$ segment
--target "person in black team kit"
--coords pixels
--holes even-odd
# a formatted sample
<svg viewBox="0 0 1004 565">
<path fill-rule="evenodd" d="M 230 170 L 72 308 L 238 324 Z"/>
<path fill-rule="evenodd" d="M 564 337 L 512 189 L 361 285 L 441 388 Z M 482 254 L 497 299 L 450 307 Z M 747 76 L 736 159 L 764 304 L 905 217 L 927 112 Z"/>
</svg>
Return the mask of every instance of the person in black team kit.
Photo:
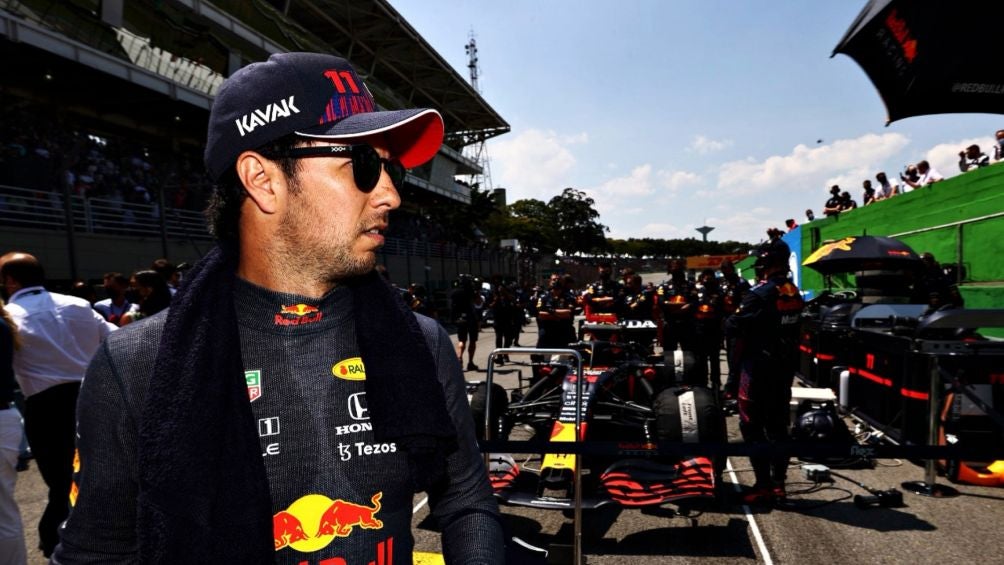
<svg viewBox="0 0 1004 565">
<path fill-rule="evenodd" d="M 746 295 L 737 311 L 726 322 L 726 334 L 736 337 L 737 358 L 740 368 L 740 382 L 738 400 L 741 433 L 746 442 L 760 444 L 785 442 L 789 439 L 788 426 L 792 383 L 798 360 L 799 321 L 803 303 L 799 289 L 787 278 L 790 250 L 784 242 L 778 240 L 761 245 L 757 250 L 756 268 L 758 280 L 764 281 Z M 756 483 L 743 497 L 744 502 L 751 504 L 766 504 L 786 497 L 785 486 L 788 456 L 776 454 L 772 456 L 750 456 Z"/>
<path fill-rule="evenodd" d="M 497 507 L 477 445 L 462 373 L 449 335 L 432 319 L 411 313 L 397 291 L 373 269 L 391 211 L 398 207 L 406 169 L 430 161 L 440 149 L 445 126 L 437 111 L 422 109 L 380 111 L 359 76 L 344 59 L 325 54 L 281 53 L 237 71 L 222 84 L 211 108 L 205 156 L 209 174 L 217 183 L 209 215 L 218 243 L 186 276 L 169 309 L 123 328 L 104 341 L 86 373 L 78 410 L 78 462 L 71 513 L 62 528 L 54 563 L 349 563 L 412 564 L 414 493 L 427 492 L 447 563 L 502 564 L 506 549 Z"/>
<path fill-rule="evenodd" d="M 678 346 L 684 351 L 692 351 L 694 346 L 693 342 L 694 330 L 694 319 L 693 315 L 695 298 L 694 285 L 686 278 L 685 269 L 685 261 L 681 259 L 670 260 L 668 273 L 670 277 L 656 289 L 656 303 L 661 323 L 661 340 L 664 353 L 671 356 Z"/>
<path fill-rule="evenodd" d="M 735 313 L 745 296 L 750 291 L 750 284 L 744 279 L 738 276 L 733 261 L 726 259 L 719 265 L 722 276 L 719 282 L 721 287 L 722 294 L 723 324 L 727 321 L 728 317 Z M 738 363 L 734 355 L 734 350 L 736 341 L 736 337 L 725 335 L 725 345 L 728 373 L 724 387 L 724 392 L 723 396 L 726 401 L 734 402 L 738 388 L 739 376 Z"/>
<path fill-rule="evenodd" d="M 598 266 L 598 279 L 586 287 L 582 295 L 582 303 L 585 315 L 590 316 L 598 314 L 615 314 L 621 309 L 621 294 L 622 284 L 612 279 L 612 268 L 610 262 L 601 262 Z"/>
<path fill-rule="evenodd" d="M 451 312 L 457 331 L 457 356 L 462 364 L 466 350 L 468 362 L 465 370 L 472 371 L 480 370 L 473 361 L 476 350 L 478 337 L 481 323 L 480 315 L 484 302 L 484 298 L 477 289 L 473 278 L 469 275 L 461 275 L 450 297 Z"/>
<path fill-rule="evenodd" d="M 551 275 L 548 290 L 538 295 L 534 308 L 537 316 L 538 338 L 536 348 L 564 348 L 577 340 L 573 323 L 575 304 L 575 300 L 571 293 L 565 288 L 562 278 L 557 275 Z"/>
<path fill-rule="evenodd" d="M 710 384 L 711 388 L 717 395 L 721 388 L 720 354 L 722 343 L 722 323 L 723 303 L 721 290 L 713 270 L 705 268 L 701 273 L 698 282 L 695 286 L 696 300 L 694 307 L 694 350 L 697 367 L 695 374 L 695 381 L 702 386 Z"/>
</svg>

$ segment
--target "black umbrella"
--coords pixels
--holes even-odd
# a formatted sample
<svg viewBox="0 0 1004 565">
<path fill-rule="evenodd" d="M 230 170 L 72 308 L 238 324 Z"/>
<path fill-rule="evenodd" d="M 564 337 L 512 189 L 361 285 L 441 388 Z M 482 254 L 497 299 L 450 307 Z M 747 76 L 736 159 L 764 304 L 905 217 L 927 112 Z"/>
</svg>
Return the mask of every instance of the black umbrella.
<svg viewBox="0 0 1004 565">
<path fill-rule="evenodd" d="M 896 239 L 880 236 L 853 236 L 824 244 L 803 261 L 803 265 L 811 268 L 825 275 L 870 270 L 919 270 L 924 266 L 921 258 L 906 244 Z"/>
<path fill-rule="evenodd" d="M 911 116 L 945 113 L 981 112 L 986 113 L 1004 113 L 1004 65 L 999 61 L 1002 51 L 1000 29 L 1004 16 L 1004 3 L 995 1 L 959 0 L 953 2 L 933 0 L 870 0 L 836 47 L 831 57 L 839 53 L 847 54 L 862 67 L 879 92 L 887 108 L 887 123 Z"/>
</svg>

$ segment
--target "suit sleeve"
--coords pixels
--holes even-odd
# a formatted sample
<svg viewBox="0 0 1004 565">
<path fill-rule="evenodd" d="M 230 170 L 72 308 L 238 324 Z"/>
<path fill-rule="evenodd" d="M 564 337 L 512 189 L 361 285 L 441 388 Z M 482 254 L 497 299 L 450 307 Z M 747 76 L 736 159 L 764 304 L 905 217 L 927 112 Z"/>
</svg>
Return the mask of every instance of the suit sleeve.
<svg viewBox="0 0 1004 565">
<path fill-rule="evenodd" d="M 123 564 L 137 562 L 136 514 L 137 477 L 135 424 L 126 406 L 122 384 L 113 365 L 106 341 L 98 350 L 88 367 L 79 395 L 77 413 L 77 455 L 74 462 L 74 481 L 71 490 L 71 510 L 68 518 L 60 527 L 61 544 L 54 551 L 51 562 L 65 565 L 91 563 Z"/>
<path fill-rule="evenodd" d="M 437 323 L 427 319 L 421 319 L 432 350 L 436 359 L 440 381 L 443 386 L 449 411 L 458 435 L 458 449 L 447 459 L 448 484 L 441 490 L 429 493 L 430 507 L 442 530 L 442 545 L 445 562 L 453 564 L 503 564 L 505 559 L 504 536 L 497 503 L 493 496 L 488 477 L 476 440 L 462 370 L 448 335 Z M 436 326 L 430 329 L 429 324 Z"/>
</svg>

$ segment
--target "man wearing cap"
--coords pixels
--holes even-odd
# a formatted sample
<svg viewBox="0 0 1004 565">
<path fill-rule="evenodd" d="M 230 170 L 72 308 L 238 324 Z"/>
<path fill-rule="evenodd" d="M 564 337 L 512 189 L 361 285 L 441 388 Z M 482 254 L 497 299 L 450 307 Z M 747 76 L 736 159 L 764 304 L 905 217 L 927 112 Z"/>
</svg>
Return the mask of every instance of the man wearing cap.
<svg viewBox="0 0 1004 565">
<path fill-rule="evenodd" d="M 831 198 L 828 199 L 824 205 L 823 211 L 823 215 L 827 217 L 838 215 L 842 211 L 843 201 L 840 195 L 840 187 L 837 185 L 833 185 L 830 190 Z"/>
<path fill-rule="evenodd" d="M 499 515 L 476 443 L 461 370 L 449 337 L 436 322 L 410 312 L 395 291 L 374 270 L 376 252 L 383 243 L 389 212 L 398 207 L 406 168 L 418 166 L 435 156 L 445 132 L 441 116 L 432 110 L 379 111 L 364 84 L 344 59 L 322 54 L 285 53 L 241 69 L 222 84 L 209 117 L 206 165 L 218 185 L 209 210 L 218 245 L 189 271 L 169 310 L 120 330 L 95 356 L 82 388 L 78 428 L 79 458 L 71 509 L 54 562 L 259 563 L 412 563 L 412 502 L 416 492 L 428 492 L 431 512 L 441 527 L 443 553 L 447 563 L 501 563 L 505 555 Z"/>
</svg>

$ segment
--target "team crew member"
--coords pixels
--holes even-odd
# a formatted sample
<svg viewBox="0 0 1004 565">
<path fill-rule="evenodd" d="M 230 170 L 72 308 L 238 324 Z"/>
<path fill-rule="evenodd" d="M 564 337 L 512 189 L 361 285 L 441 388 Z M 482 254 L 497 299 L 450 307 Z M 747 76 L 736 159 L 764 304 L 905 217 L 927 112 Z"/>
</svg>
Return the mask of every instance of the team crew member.
<svg viewBox="0 0 1004 565">
<path fill-rule="evenodd" d="M 681 259 L 672 259 L 669 264 L 669 272 L 670 278 L 659 286 L 656 291 L 655 303 L 660 319 L 661 343 L 665 353 L 671 356 L 678 347 L 685 351 L 693 350 L 693 316 L 695 296 L 693 285 L 688 281 L 684 270 L 685 261 Z"/>
<path fill-rule="evenodd" d="M 654 290 L 643 287 L 641 275 L 633 274 L 626 278 L 626 285 L 622 291 L 621 310 L 620 318 L 626 320 L 652 320 L 654 307 Z"/>
<path fill-rule="evenodd" d="M 717 394 L 721 387 L 720 355 L 722 339 L 722 298 L 720 288 L 712 269 L 704 269 L 695 288 L 697 298 L 694 309 L 694 351 L 697 368 L 694 379 L 702 386 L 710 385 L 712 390 Z"/>
<path fill-rule="evenodd" d="M 457 356 L 462 364 L 466 350 L 468 362 L 465 370 L 472 371 L 480 370 L 473 360 L 475 355 L 480 327 L 481 312 L 484 305 L 484 298 L 476 288 L 474 280 L 468 275 L 461 275 L 456 288 L 451 294 L 451 311 L 457 331 Z"/>
<path fill-rule="evenodd" d="M 539 295 L 534 307 L 537 316 L 538 338 L 536 348 L 563 348 L 576 341 L 575 329 L 573 324 L 575 301 L 571 294 L 567 291 L 560 277 L 553 275 L 550 280 L 548 291 Z"/>
<path fill-rule="evenodd" d="M 726 259 L 719 265 L 722 276 L 719 282 L 722 292 L 723 323 L 735 312 L 750 289 L 749 283 L 744 279 L 738 276 L 733 261 Z M 738 388 L 738 364 L 733 353 L 736 341 L 735 337 L 726 335 L 725 344 L 728 373 L 724 387 L 724 396 L 726 400 L 734 401 Z"/>
<path fill-rule="evenodd" d="M 399 206 L 405 170 L 431 160 L 441 145 L 444 124 L 437 111 L 417 109 L 379 112 L 360 78 L 344 59 L 322 54 L 284 53 L 240 69 L 222 84 L 210 114 L 205 164 L 218 184 L 210 212 L 219 244 L 187 275 L 169 310 L 123 328 L 104 344 L 89 367 L 81 395 L 78 431 L 79 473 L 55 563 L 412 563 L 413 539 L 410 531 L 414 493 L 424 490 L 441 529 L 444 558 L 451 563 L 502 563 L 504 548 L 498 511 L 476 443 L 461 370 L 449 337 L 434 320 L 413 314 L 374 267 L 390 212 Z"/>
<path fill-rule="evenodd" d="M 582 304 L 584 313 L 587 318 L 597 314 L 615 314 L 621 309 L 621 284 L 612 279 L 611 263 L 605 261 L 598 264 L 598 280 L 588 285 L 582 295 Z"/>
<path fill-rule="evenodd" d="M 740 382 L 738 400 L 741 433 L 746 442 L 759 444 L 784 442 L 789 439 L 788 426 L 792 382 L 797 364 L 799 319 L 803 304 L 799 290 L 787 277 L 790 250 L 784 242 L 777 240 L 762 245 L 758 250 L 755 264 L 758 280 L 765 281 L 747 294 L 737 311 L 726 321 L 726 333 L 737 338 L 737 358 L 740 368 Z M 744 496 L 744 501 L 753 504 L 761 504 L 784 498 L 788 457 L 784 455 L 765 456 L 750 456 L 755 476 L 753 488 Z"/>
</svg>

